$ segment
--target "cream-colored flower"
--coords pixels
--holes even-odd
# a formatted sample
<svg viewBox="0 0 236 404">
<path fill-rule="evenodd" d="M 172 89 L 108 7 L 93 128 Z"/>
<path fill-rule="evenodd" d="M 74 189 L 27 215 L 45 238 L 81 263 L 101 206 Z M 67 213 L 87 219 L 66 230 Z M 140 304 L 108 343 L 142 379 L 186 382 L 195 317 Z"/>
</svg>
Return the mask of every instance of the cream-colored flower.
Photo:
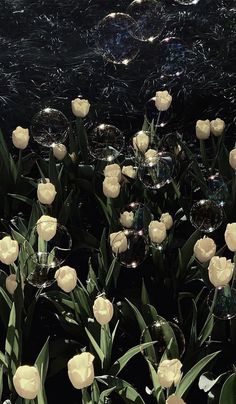
<svg viewBox="0 0 236 404">
<path fill-rule="evenodd" d="M 236 223 L 227 224 L 226 230 L 224 235 L 225 239 L 225 241 L 229 250 L 233 252 L 236 252 Z"/>
<path fill-rule="evenodd" d="M 154 165 L 157 164 L 158 160 L 158 151 L 153 149 L 148 149 L 145 153 L 145 160 L 146 164 L 150 165 Z"/>
<path fill-rule="evenodd" d="M 122 174 L 124 174 L 126 176 L 130 178 L 135 179 L 137 175 L 137 169 L 136 169 L 131 165 L 127 166 L 123 166 L 122 170 Z"/>
<path fill-rule="evenodd" d="M 236 148 L 235 148 L 231 150 L 229 154 L 229 163 L 231 167 L 235 170 L 236 170 Z"/>
<path fill-rule="evenodd" d="M 103 182 L 103 192 L 106 197 L 111 198 L 116 198 L 119 196 L 120 190 L 121 187 L 119 182 L 118 181 L 117 177 L 105 177 L 104 181 Z"/>
<path fill-rule="evenodd" d="M 149 144 L 150 140 L 148 135 L 143 131 L 141 131 L 137 133 L 136 136 L 133 137 L 133 146 L 135 150 L 139 150 L 140 152 L 144 153 L 147 151 Z"/>
<path fill-rule="evenodd" d="M 47 181 L 46 183 L 40 183 L 38 184 L 37 193 L 38 200 L 43 204 L 48 204 L 48 205 L 52 204 L 55 198 L 57 192 L 56 191 L 55 187 L 51 182 Z"/>
<path fill-rule="evenodd" d="M 131 212 L 126 211 L 121 214 L 120 215 L 120 221 L 121 225 L 125 227 L 126 228 L 132 228 L 134 219 L 134 214 L 131 210 Z"/>
<path fill-rule="evenodd" d="M 41 383 L 40 377 L 38 369 L 34 366 L 31 366 L 25 365 L 23 366 L 19 366 L 16 371 L 13 378 L 13 384 L 16 391 L 19 396 L 25 399 L 32 400 L 36 398 L 38 394 L 40 389 Z"/>
<path fill-rule="evenodd" d="M 72 382 L 73 387 L 77 389 L 81 389 L 85 388 L 89 386 L 93 383 L 94 379 L 94 371 L 93 362 L 95 358 L 92 354 L 87 352 L 83 352 L 83 353 L 76 355 L 68 361 L 68 374 L 71 384 Z"/>
<path fill-rule="evenodd" d="M 118 231 L 120 232 L 111 233 L 110 236 L 110 245 L 112 249 L 112 251 L 116 254 L 121 253 L 126 251 L 128 247 L 128 243 L 127 238 L 124 232 L 122 231 Z"/>
<path fill-rule="evenodd" d="M 157 375 L 158 380 L 161 386 L 165 388 L 170 388 L 174 383 L 175 387 L 180 381 L 182 376 L 181 370 L 182 366 L 182 363 L 177 359 L 173 359 L 171 360 L 165 360 L 161 362 L 158 368 Z"/>
<path fill-rule="evenodd" d="M 225 257 L 221 257 L 216 256 L 212 257 L 208 268 L 209 278 L 210 282 L 216 287 L 221 287 L 227 285 L 230 281 L 233 275 L 234 268 L 234 264 L 229 259 L 228 261 Z"/>
<path fill-rule="evenodd" d="M 166 228 L 165 224 L 156 220 L 150 222 L 148 229 L 150 240 L 154 243 L 161 244 L 165 239 L 167 235 Z"/>
<path fill-rule="evenodd" d="M 57 284 L 64 292 L 68 293 L 74 290 L 77 284 L 77 274 L 75 269 L 69 266 L 63 266 L 58 269 L 55 274 L 55 278 L 57 282 Z"/>
<path fill-rule="evenodd" d="M 10 236 L 4 236 L 0 241 L 0 261 L 5 264 L 8 265 L 13 264 L 16 260 L 19 254 L 19 246 L 17 241 L 16 240 L 12 240 Z"/>
<path fill-rule="evenodd" d="M 115 163 L 116 164 L 111 164 L 106 166 L 104 170 L 104 176 L 106 177 L 110 177 L 117 178 L 117 181 L 120 182 L 121 180 L 121 169 L 119 165 Z"/>
<path fill-rule="evenodd" d="M 29 140 L 29 129 L 25 129 L 19 126 L 12 132 L 12 140 L 15 147 L 19 149 L 24 149 L 28 146 Z"/>
<path fill-rule="evenodd" d="M 100 296 L 101 297 L 96 298 L 94 302 L 93 309 L 94 316 L 97 321 L 100 325 L 104 325 L 109 323 L 111 321 L 114 312 L 113 305 L 109 300 L 105 298 Z"/>
<path fill-rule="evenodd" d="M 12 275 L 7 276 L 5 283 L 6 288 L 9 294 L 13 295 L 18 285 L 18 284 L 16 280 L 16 275 L 14 274 L 10 274 Z"/>
<path fill-rule="evenodd" d="M 204 237 L 198 240 L 197 241 L 194 246 L 194 253 L 199 262 L 204 263 L 208 261 L 215 255 L 216 251 L 216 245 L 213 239 L 205 236 Z"/>
<path fill-rule="evenodd" d="M 45 241 L 49 241 L 55 236 L 57 229 L 57 219 L 47 215 L 42 215 L 38 221 L 37 222 L 36 227 L 38 235 L 41 239 Z"/>
<path fill-rule="evenodd" d="M 73 114 L 77 117 L 83 118 L 87 116 L 88 113 L 90 108 L 90 104 L 88 100 L 87 99 L 83 99 L 77 98 L 73 100 L 72 99 L 71 105 Z"/>
<path fill-rule="evenodd" d="M 166 401 L 166 404 L 187 404 L 182 400 L 183 399 L 175 395 L 171 395 L 171 397 L 170 395 Z"/>
<path fill-rule="evenodd" d="M 196 124 L 196 134 L 197 138 L 201 140 L 205 140 L 209 138 L 210 134 L 210 121 L 208 120 L 198 120 Z"/>
<path fill-rule="evenodd" d="M 172 101 L 172 97 L 169 93 L 169 92 L 165 90 L 166 91 L 157 91 L 156 93 L 155 102 L 156 108 L 160 111 L 164 111 L 168 110 L 170 106 Z"/>
<path fill-rule="evenodd" d="M 218 118 L 215 118 L 217 119 L 211 121 L 210 124 L 211 133 L 215 136 L 217 137 L 221 135 L 222 135 L 223 132 L 225 128 L 225 123 L 222 119 Z"/>
<path fill-rule="evenodd" d="M 74 152 L 73 152 L 70 154 L 69 155 L 73 163 L 75 163 L 77 159 L 76 153 Z"/>
<path fill-rule="evenodd" d="M 168 213 L 163 213 L 160 218 L 160 222 L 164 223 L 166 227 L 167 230 L 170 230 L 173 225 L 173 219 L 171 215 L 167 212 Z"/>
<path fill-rule="evenodd" d="M 52 146 L 53 148 L 53 154 L 56 159 L 60 161 L 62 161 L 65 157 L 67 154 L 67 150 L 66 146 L 60 143 L 57 143 Z"/>
</svg>

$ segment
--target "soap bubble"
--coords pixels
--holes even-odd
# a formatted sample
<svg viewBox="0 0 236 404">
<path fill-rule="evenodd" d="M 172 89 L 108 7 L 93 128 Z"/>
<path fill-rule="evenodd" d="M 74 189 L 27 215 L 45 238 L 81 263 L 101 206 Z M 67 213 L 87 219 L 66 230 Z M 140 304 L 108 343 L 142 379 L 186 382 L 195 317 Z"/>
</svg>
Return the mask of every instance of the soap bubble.
<svg viewBox="0 0 236 404">
<path fill-rule="evenodd" d="M 197 229 L 199 229 L 206 233 L 210 233 L 214 231 L 219 228 L 222 223 L 223 219 L 223 213 L 221 208 L 214 202 L 210 200 L 200 200 L 193 205 L 190 212 L 190 220 L 193 226 Z"/>
<path fill-rule="evenodd" d="M 145 259 L 148 253 L 149 248 L 147 239 L 143 233 L 143 231 L 136 231 L 125 229 L 124 233 L 127 238 L 128 246 L 127 250 L 121 253 L 116 254 L 116 258 L 121 265 L 128 268 L 136 269 Z"/>
<path fill-rule="evenodd" d="M 186 62 L 187 54 L 188 50 L 185 44 L 179 38 L 175 37 L 167 37 L 160 42 L 160 55 L 159 53 L 161 68 L 160 70 L 162 75 L 171 76 L 179 76 L 185 71 L 186 67 Z"/>
<path fill-rule="evenodd" d="M 46 288 L 52 285 L 55 281 L 55 274 L 56 270 L 60 268 L 60 263 L 56 259 L 54 255 L 46 252 L 39 252 L 30 256 L 26 262 L 25 267 L 25 271 L 27 274 L 27 281 L 33 286 L 39 288 Z"/>
<path fill-rule="evenodd" d="M 152 215 L 148 207 L 141 203 L 137 202 L 133 202 L 128 205 L 125 206 L 121 213 L 126 212 L 133 212 L 134 218 L 133 223 L 131 229 L 137 232 L 144 231 L 142 232 L 147 232 L 148 230 L 148 226 L 150 222 L 152 219 Z"/>
<path fill-rule="evenodd" d="M 222 320 L 228 320 L 233 318 L 236 314 L 236 293 L 235 289 L 231 289 L 230 285 L 226 285 L 226 286 L 219 287 L 211 290 L 208 296 L 208 302 L 209 310 L 211 307 L 214 299 L 213 315 L 217 318 L 221 319 Z M 215 300 L 214 298 L 214 294 L 215 296 Z"/>
<path fill-rule="evenodd" d="M 217 173 L 207 178 L 208 193 L 208 197 L 211 201 L 212 200 L 221 206 L 224 206 L 229 196 L 229 194 L 227 186 L 223 179 L 220 175 L 221 174 Z"/>
<path fill-rule="evenodd" d="M 138 177 L 145 187 L 153 190 L 157 190 L 161 188 L 167 184 L 171 182 L 171 175 L 169 167 L 165 160 L 161 158 L 157 158 L 156 163 L 154 164 L 141 166 L 138 171 Z"/>
<path fill-rule="evenodd" d="M 185 6 L 190 5 L 194 5 L 198 4 L 200 0 L 174 0 L 175 2 L 181 5 L 187 5 Z"/>
<path fill-rule="evenodd" d="M 125 138 L 122 132 L 116 127 L 112 125 L 105 124 L 101 124 L 95 128 L 90 135 L 88 139 L 90 153 L 94 158 L 110 162 L 117 158 L 123 149 L 125 142 Z"/>
</svg>

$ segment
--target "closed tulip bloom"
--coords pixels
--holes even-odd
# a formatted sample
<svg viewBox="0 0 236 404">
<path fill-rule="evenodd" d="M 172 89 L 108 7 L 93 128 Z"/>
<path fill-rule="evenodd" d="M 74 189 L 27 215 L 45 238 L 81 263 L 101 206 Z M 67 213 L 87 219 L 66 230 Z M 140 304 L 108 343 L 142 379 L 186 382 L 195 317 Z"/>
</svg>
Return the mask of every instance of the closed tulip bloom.
<svg viewBox="0 0 236 404">
<path fill-rule="evenodd" d="M 29 140 L 29 129 L 25 129 L 19 126 L 12 132 L 12 140 L 15 147 L 22 150 L 26 148 L 28 146 Z"/>
<path fill-rule="evenodd" d="M 198 120 L 196 124 L 196 134 L 197 138 L 201 140 L 205 140 L 209 138 L 210 134 L 210 121 L 208 120 Z"/>
<path fill-rule="evenodd" d="M 71 105 L 73 114 L 77 117 L 83 118 L 87 116 L 88 113 L 90 108 L 90 104 L 88 100 L 87 99 L 83 99 L 77 98 L 73 100 L 72 99 Z"/>
<path fill-rule="evenodd" d="M 130 178 L 135 179 L 137 175 L 137 170 L 131 165 L 127 166 L 123 166 L 122 170 L 122 174 L 126 175 L 125 176 Z"/>
<path fill-rule="evenodd" d="M 230 166 L 234 169 L 232 170 L 236 170 L 236 148 L 235 148 L 231 150 L 229 154 L 229 162 Z"/>
<path fill-rule="evenodd" d="M 218 118 L 215 119 L 210 122 L 211 133 L 216 137 L 221 136 L 225 128 L 225 123 L 222 119 Z"/>
<path fill-rule="evenodd" d="M 158 160 L 158 154 L 157 150 L 152 149 L 148 149 L 145 153 L 145 162 L 150 165 L 154 165 L 157 164 Z"/>
<path fill-rule="evenodd" d="M 111 164 L 106 166 L 104 170 L 104 176 L 106 177 L 110 177 L 117 178 L 117 181 L 120 182 L 121 178 L 121 169 L 119 165 L 115 163 L 116 164 Z"/>
<path fill-rule="evenodd" d="M 121 225 L 125 227 L 126 228 L 132 228 L 134 219 L 134 214 L 131 210 L 131 212 L 126 211 L 121 214 L 120 215 L 120 221 Z"/>
<path fill-rule="evenodd" d="M 57 282 L 57 284 L 64 292 L 68 293 L 72 292 L 75 288 L 77 284 L 77 274 L 75 269 L 69 266 L 63 266 L 57 270 L 55 274 L 55 278 Z"/>
<path fill-rule="evenodd" d="M 57 193 L 54 185 L 50 182 L 45 182 L 47 183 L 40 183 L 38 184 L 37 193 L 38 200 L 43 204 L 48 204 L 48 205 L 52 204 L 55 198 L 56 194 Z"/>
<path fill-rule="evenodd" d="M 212 284 L 216 287 L 222 287 L 228 284 L 232 278 L 234 269 L 234 264 L 230 261 L 232 260 L 228 260 L 224 257 L 222 257 L 214 256 L 211 260 L 208 269 L 209 279 Z"/>
<path fill-rule="evenodd" d="M 94 369 L 93 365 L 94 357 L 91 353 L 85 352 L 82 353 L 77 355 L 76 355 L 71 359 L 68 362 L 68 374 L 71 384 L 72 382 L 73 387 L 77 389 L 81 389 L 85 388 L 89 386 L 93 383 L 94 379 Z"/>
<path fill-rule="evenodd" d="M 194 248 L 194 253 L 199 262 L 204 263 L 208 261 L 215 255 L 216 251 L 216 245 L 213 239 L 204 236 L 204 237 L 200 239 L 195 243 Z"/>
<path fill-rule="evenodd" d="M 150 140 L 148 135 L 143 131 L 140 131 L 133 139 L 133 146 L 135 150 L 139 150 L 140 152 L 144 153 L 147 151 L 149 144 Z"/>
<path fill-rule="evenodd" d="M 165 360 L 161 362 L 158 368 L 157 375 L 158 380 L 160 385 L 165 388 L 169 388 L 174 384 L 175 387 L 180 381 L 182 376 L 181 370 L 182 366 L 182 363 L 177 359 L 173 359 L 171 360 Z"/>
<path fill-rule="evenodd" d="M 53 145 L 53 154 L 55 158 L 59 161 L 62 161 L 65 157 L 67 154 L 67 149 L 65 145 L 60 143 L 58 143 Z"/>
<path fill-rule="evenodd" d="M 39 392 L 41 386 L 41 382 L 40 377 L 38 370 L 35 366 L 31 366 L 26 365 L 22 366 L 19 366 L 16 371 L 13 378 L 13 384 L 16 391 L 19 396 L 25 399 L 32 400 L 34 400 L 37 396 Z"/>
<path fill-rule="evenodd" d="M 56 235 L 57 227 L 57 219 L 53 217 L 46 215 L 42 215 L 38 221 L 37 222 L 36 227 L 38 235 L 41 239 L 45 241 L 49 241 Z"/>
<path fill-rule="evenodd" d="M 168 110 L 170 106 L 172 101 L 172 97 L 169 93 L 169 92 L 165 90 L 166 91 L 157 91 L 156 93 L 155 102 L 156 108 L 160 111 L 164 111 Z"/>
<path fill-rule="evenodd" d="M 187 404 L 182 400 L 183 399 L 175 395 L 171 395 L 166 401 L 166 404 Z"/>
<path fill-rule="evenodd" d="M 110 236 L 110 245 L 112 249 L 112 250 L 115 254 L 124 252 L 126 251 L 128 247 L 128 243 L 127 238 L 123 231 L 118 231 L 120 232 L 111 233 Z"/>
<path fill-rule="evenodd" d="M 100 296 L 101 297 L 96 298 L 94 302 L 93 309 L 94 316 L 97 321 L 100 325 L 104 325 L 109 323 L 111 321 L 114 312 L 113 305 L 109 300 L 105 298 Z"/>
<path fill-rule="evenodd" d="M 103 182 L 103 192 L 106 197 L 111 198 L 116 198 L 119 196 L 120 190 L 121 187 L 119 182 L 118 181 L 117 177 L 105 177 L 104 181 Z"/>
<path fill-rule="evenodd" d="M 153 243 L 160 244 L 164 241 L 167 235 L 166 231 L 166 227 L 164 223 L 155 220 L 150 222 L 148 230 L 150 239 Z"/>
<path fill-rule="evenodd" d="M 236 252 L 236 223 L 230 223 L 232 224 L 227 224 L 226 230 L 224 235 L 225 239 L 225 241 L 229 250 L 233 252 Z"/>
<path fill-rule="evenodd" d="M 163 213 L 160 218 L 160 222 L 164 223 L 166 227 L 167 230 L 170 230 L 173 225 L 173 220 L 171 215 L 167 212 L 168 213 Z"/>
<path fill-rule="evenodd" d="M 16 280 L 16 275 L 14 274 L 10 274 L 12 275 L 7 276 L 5 283 L 6 288 L 9 294 L 13 295 L 18 285 L 18 284 Z"/>
<path fill-rule="evenodd" d="M 13 264 L 16 260 L 19 254 L 19 246 L 17 241 L 16 240 L 12 240 L 10 236 L 4 236 L 0 241 L 0 261 L 4 264 L 9 265 Z"/>
</svg>

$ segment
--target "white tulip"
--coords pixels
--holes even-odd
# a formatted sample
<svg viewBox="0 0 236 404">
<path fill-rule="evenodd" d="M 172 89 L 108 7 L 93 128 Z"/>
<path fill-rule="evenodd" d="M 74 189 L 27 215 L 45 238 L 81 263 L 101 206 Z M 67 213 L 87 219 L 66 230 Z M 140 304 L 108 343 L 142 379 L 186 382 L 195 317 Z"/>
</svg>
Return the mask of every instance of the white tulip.
<svg viewBox="0 0 236 404">
<path fill-rule="evenodd" d="M 73 387 L 77 389 L 81 389 L 85 388 L 89 386 L 93 383 L 94 379 L 94 371 L 93 362 L 95 358 L 92 354 L 87 352 L 83 352 L 83 353 L 76 355 L 71 359 L 68 362 L 68 374 L 71 384 L 72 382 Z"/>
<path fill-rule="evenodd" d="M 7 276 L 5 283 L 6 288 L 9 294 L 13 295 L 18 285 L 18 284 L 16 280 L 16 275 L 14 274 L 10 274 L 12 275 Z"/>
<path fill-rule="evenodd" d="M 117 181 L 120 182 L 121 180 L 121 169 L 119 165 L 117 164 L 109 164 L 111 165 L 107 165 L 104 170 L 104 176 L 106 177 L 110 177 L 117 178 Z"/>
<path fill-rule="evenodd" d="M 126 251 L 128 247 L 128 243 L 127 238 L 124 232 L 122 231 L 118 231 L 120 232 L 111 233 L 110 236 L 110 245 L 112 249 L 112 251 L 116 254 L 121 253 Z"/>
<path fill-rule="evenodd" d="M 13 264 L 16 260 L 19 254 L 19 246 L 17 241 L 16 240 L 12 240 L 10 236 L 4 236 L 0 241 L 0 261 L 5 264 L 8 265 Z"/>
<path fill-rule="evenodd" d="M 60 143 L 55 143 L 57 144 L 53 144 L 53 154 L 56 159 L 60 161 L 62 161 L 65 157 L 67 154 L 67 150 L 66 146 Z"/>
<path fill-rule="evenodd" d="M 39 373 L 38 369 L 34 366 L 31 366 L 26 365 L 22 366 L 19 366 L 16 371 L 13 378 L 13 384 L 16 391 L 19 396 L 25 399 L 30 400 L 34 400 L 37 396 L 39 392 L 41 386 L 41 382 Z"/>
<path fill-rule="evenodd" d="M 120 222 L 123 227 L 128 228 L 132 228 L 134 219 L 134 214 L 131 210 L 131 212 L 126 211 L 121 214 L 120 215 Z"/>
<path fill-rule="evenodd" d="M 225 128 L 225 123 L 222 119 L 218 118 L 215 118 L 217 119 L 211 121 L 210 124 L 211 132 L 214 136 L 218 137 L 218 136 L 222 135 L 223 132 Z"/>
<path fill-rule="evenodd" d="M 139 131 L 135 137 L 133 137 L 133 146 L 135 150 L 139 150 L 140 152 L 144 153 L 147 151 L 149 144 L 150 140 L 148 135 L 143 131 Z"/>
<path fill-rule="evenodd" d="M 119 195 L 121 186 L 120 185 L 118 181 L 117 177 L 105 177 L 104 181 L 103 182 L 103 192 L 106 197 L 111 198 L 117 198 Z"/>
<path fill-rule="evenodd" d="M 196 124 L 196 134 L 197 138 L 201 140 L 205 140 L 209 138 L 210 134 L 210 121 L 208 120 L 198 120 Z"/>
<path fill-rule="evenodd" d="M 171 397 L 170 395 L 166 401 L 166 404 L 187 404 L 182 400 L 183 399 L 175 395 L 171 395 Z"/>
<path fill-rule="evenodd" d="M 15 147 L 19 149 L 24 149 L 28 146 L 29 140 L 29 129 L 25 129 L 19 126 L 12 132 L 12 140 Z"/>
<path fill-rule="evenodd" d="M 76 153 L 74 152 L 70 154 L 69 155 L 73 163 L 75 163 L 77 159 Z"/>
<path fill-rule="evenodd" d="M 165 90 L 166 91 L 158 91 L 156 92 L 155 101 L 156 108 L 160 111 L 164 111 L 168 110 L 170 106 L 172 101 L 172 97 L 169 93 L 169 92 Z"/>
<path fill-rule="evenodd" d="M 235 148 L 231 150 L 229 154 L 229 163 L 232 168 L 236 171 L 236 148 Z"/>
<path fill-rule="evenodd" d="M 215 256 L 211 259 L 208 269 L 209 279 L 212 284 L 216 287 L 222 287 L 228 284 L 230 281 L 233 275 L 234 268 L 234 264 L 229 259 L 228 261 L 225 257 L 221 257 Z"/>
<path fill-rule="evenodd" d="M 161 386 L 162 387 L 166 388 L 170 388 L 174 383 L 175 387 L 180 381 L 182 376 L 181 370 L 182 366 L 182 363 L 177 359 L 174 359 L 170 360 L 165 360 L 161 362 L 158 368 L 157 375 L 158 381 Z"/>
<path fill-rule="evenodd" d="M 225 239 L 225 241 L 229 250 L 233 252 L 236 252 L 236 223 L 230 223 L 232 224 L 227 224 L 226 230 L 224 235 Z"/>
<path fill-rule="evenodd" d="M 165 239 L 167 235 L 166 231 L 166 227 L 164 223 L 155 220 L 150 222 L 148 229 L 150 240 L 154 243 L 161 244 Z"/>
<path fill-rule="evenodd" d="M 38 221 L 37 222 L 36 227 L 38 235 L 41 239 L 45 241 L 49 241 L 56 235 L 57 227 L 57 219 L 47 215 L 42 215 Z"/>
<path fill-rule="evenodd" d="M 197 241 L 194 246 L 194 253 L 199 262 L 204 263 L 208 261 L 215 255 L 216 251 L 216 245 L 213 239 L 204 236 L 204 237 L 198 240 Z"/>
<path fill-rule="evenodd" d="M 173 219 L 171 215 L 167 212 L 168 213 L 163 213 L 160 218 L 160 222 L 164 223 L 166 227 L 167 230 L 170 230 L 173 225 Z"/>
<path fill-rule="evenodd" d="M 122 170 L 122 174 L 123 174 L 128 177 L 134 179 L 136 178 L 137 174 L 137 170 L 131 165 L 127 166 L 123 166 Z"/>
<path fill-rule="evenodd" d="M 38 184 L 37 193 L 38 200 L 43 204 L 48 204 L 48 205 L 52 204 L 55 198 L 56 194 L 57 193 L 54 185 L 49 181 L 45 182 L 47 183 L 40 183 Z"/>
<path fill-rule="evenodd" d="M 74 290 L 77 284 L 77 274 L 75 269 L 69 266 L 64 266 L 62 267 L 61 267 L 56 271 L 55 276 L 54 276 L 57 282 L 58 287 L 60 287 L 64 292 L 69 293 Z"/>
<path fill-rule="evenodd" d="M 158 151 L 153 149 L 148 149 L 145 153 L 145 162 L 150 165 L 154 165 L 157 164 L 158 160 Z"/>
<path fill-rule="evenodd" d="M 87 116 L 88 113 L 90 108 L 90 104 L 88 100 L 84 99 L 77 98 L 71 101 L 72 110 L 73 114 L 77 117 L 83 118 Z"/>
<path fill-rule="evenodd" d="M 100 296 L 101 297 L 96 298 L 94 302 L 93 309 L 93 313 L 95 318 L 100 325 L 104 325 L 109 323 L 111 321 L 114 312 L 113 305 L 109 300 L 105 298 Z"/>
</svg>

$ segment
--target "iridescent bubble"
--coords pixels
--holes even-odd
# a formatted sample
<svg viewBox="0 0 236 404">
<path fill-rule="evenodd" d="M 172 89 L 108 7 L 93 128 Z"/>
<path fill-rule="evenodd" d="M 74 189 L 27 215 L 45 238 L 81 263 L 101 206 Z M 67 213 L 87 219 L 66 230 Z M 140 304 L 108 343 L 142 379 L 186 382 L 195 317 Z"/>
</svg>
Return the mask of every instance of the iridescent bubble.
<svg viewBox="0 0 236 404">
<path fill-rule="evenodd" d="M 152 219 L 152 215 L 148 207 L 141 203 L 137 202 L 133 202 L 128 205 L 127 204 L 121 212 L 121 213 L 126 212 L 132 212 L 134 216 L 133 217 L 133 223 L 131 229 L 137 232 L 144 231 L 142 232 L 147 232 L 149 223 Z"/>
<path fill-rule="evenodd" d="M 142 230 L 137 232 L 138 231 L 133 231 L 127 229 L 123 231 L 127 238 L 128 246 L 127 250 L 125 252 L 119 253 L 116 256 L 119 263 L 123 266 L 127 268 L 131 268 L 134 269 L 138 267 L 145 259 L 148 253 L 149 248 L 148 244 L 147 239 L 144 235 Z"/>
<path fill-rule="evenodd" d="M 175 37 L 167 37 L 160 42 L 160 55 L 159 53 L 161 68 L 161 74 L 168 76 L 180 76 L 184 72 L 186 68 L 186 64 L 187 52 L 188 50 L 185 44 L 179 38 Z"/>
<path fill-rule="evenodd" d="M 162 3 L 160 1 L 152 0 L 134 0 L 127 9 L 127 13 L 136 21 L 137 25 L 137 31 L 134 32 L 135 35 L 139 40 L 153 42 L 161 33 L 163 29 L 164 25 L 164 20 L 165 10 Z"/>
<path fill-rule="evenodd" d="M 223 179 L 220 175 L 221 174 L 217 173 L 207 178 L 208 193 L 208 197 L 211 201 L 212 200 L 221 206 L 224 206 L 229 196 L 228 188 Z"/>
<path fill-rule="evenodd" d="M 170 120 L 172 116 L 172 108 L 170 107 L 167 111 L 159 112 L 156 107 L 155 104 L 155 97 L 152 97 L 145 105 L 145 113 L 149 122 L 151 122 L 153 121 L 155 126 L 160 128 L 165 126 Z"/>
<path fill-rule="evenodd" d="M 171 345 L 176 347 L 175 357 L 181 357 L 185 350 L 185 339 L 183 334 L 179 327 L 175 324 L 171 322 L 167 322 L 164 318 L 160 318 L 150 325 L 146 327 L 143 331 L 141 335 L 140 342 L 140 347 L 141 351 L 145 358 L 149 361 L 156 367 L 157 367 L 159 363 L 172 338 L 173 344 Z M 150 342 L 150 340 L 156 343 L 151 347 L 147 348 L 143 348 L 143 344 L 146 342 Z"/>
<path fill-rule="evenodd" d="M 55 109 L 50 108 L 46 108 L 35 114 L 33 118 L 31 124 L 31 132 L 34 140 L 38 143 L 43 146 L 50 147 L 55 143 L 64 143 L 68 136 L 70 131 L 70 125 L 68 120 L 65 115 L 61 112 Z"/>
<path fill-rule="evenodd" d="M 212 309 L 213 314 L 216 318 L 218 318 L 222 320 L 228 320 L 233 318 L 236 314 L 236 291 L 235 289 L 231 289 L 230 285 L 227 285 L 223 287 L 219 287 L 211 290 L 208 296 L 208 303 L 209 309 Z M 213 298 L 214 300 L 214 305 L 213 302 Z M 213 305 L 213 309 L 212 307 L 212 303 Z"/>
<path fill-rule="evenodd" d="M 183 5 L 194 5 L 198 4 L 200 0 L 173 0 L 177 3 Z"/>
<path fill-rule="evenodd" d="M 122 132 L 116 127 L 111 125 L 105 124 L 101 124 L 95 128 L 92 132 L 88 138 L 89 148 L 90 153 L 94 158 L 110 162 L 117 158 L 123 149 L 125 142 L 125 138 Z"/>
<path fill-rule="evenodd" d="M 193 226 L 197 229 L 199 229 L 206 233 L 210 233 L 214 231 L 219 228 L 222 223 L 223 219 L 223 213 L 221 208 L 214 202 L 210 200 L 200 200 L 193 205 L 190 212 L 190 220 Z"/>
<path fill-rule="evenodd" d="M 27 281 L 33 286 L 39 288 L 46 288 L 52 285 L 55 281 L 55 273 L 57 269 L 59 269 L 60 265 L 59 261 L 57 261 L 54 255 L 46 252 L 39 252 L 30 256 L 26 262 L 25 267 L 25 271 L 27 275 Z"/>
<path fill-rule="evenodd" d="M 162 151 L 158 153 L 158 156 L 165 161 L 168 166 L 170 171 L 170 175 L 173 176 L 174 176 L 176 165 L 176 160 L 173 154 L 170 153 L 166 151 Z"/>
<path fill-rule="evenodd" d="M 156 164 L 148 165 L 144 165 L 139 168 L 138 173 L 138 177 L 145 187 L 153 190 L 157 190 L 161 188 L 167 184 L 171 182 L 171 175 L 170 170 L 167 163 L 162 158 L 158 158 Z"/>
<path fill-rule="evenodd" d="M 96 36 L 95 40 L 98 53 L 102 55 L 107 61 L 118 64 L 122 64 L 126 65 L 130 62 L 136 57 L 139 52 L 138 45 L 138 41 L 134 37 L 137 30 L 137 26 L 135 21 L 129 15 L 122 13 L 111 13 L 101 20 L 98 24 L 96 32 Z"/>
</svg>

